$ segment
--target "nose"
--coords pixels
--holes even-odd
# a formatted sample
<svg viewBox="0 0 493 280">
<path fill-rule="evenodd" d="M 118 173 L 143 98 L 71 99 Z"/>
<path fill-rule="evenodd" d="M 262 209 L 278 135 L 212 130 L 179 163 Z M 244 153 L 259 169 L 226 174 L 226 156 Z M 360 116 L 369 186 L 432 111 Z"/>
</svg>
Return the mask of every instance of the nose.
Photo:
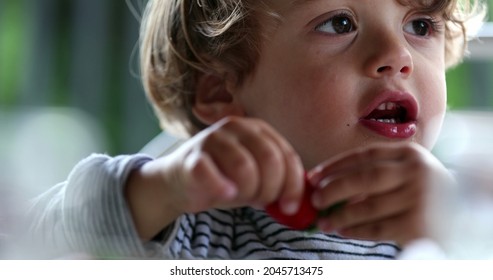
<svg viewBox="0 0 493 280">
<path fill-rule="evenodd" d="M 369 38 L 367 46 L 368 54 L 369 54 L 364 67 L 366 75 L 372 78 L 393 77 L 399 76 L 397 77 L 407 78 L 413 71 L 413 59 L 408 47 L 405 39 L 400 39 L 397 34 L 390 34 L 386 35 L 380 34 L 380 36 L 373 36 L 373 38 Z"/>
</svg>

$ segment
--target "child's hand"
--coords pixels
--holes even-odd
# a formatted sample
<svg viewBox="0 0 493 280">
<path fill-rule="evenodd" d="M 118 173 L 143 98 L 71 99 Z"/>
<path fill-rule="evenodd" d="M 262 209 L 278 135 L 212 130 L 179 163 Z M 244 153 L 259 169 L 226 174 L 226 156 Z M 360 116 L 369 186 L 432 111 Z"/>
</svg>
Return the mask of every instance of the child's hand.
<svg viewBox="0 0 493 280">
<path fill-rule="evenodd" d="M 430 188 L 445 186 L 451 182 L 451 178 L 446 169 L 426 149 L 414 144 L 407 144 L 397 143 L 373 145 L 366 148 L 354 150 L 332 160 L 326 162 L 313 169 L 309 174 L 310 183 L 320 188 L 313 194 L 312 201 L 316 208 L 323 209 L 342 201 L 347 201 L 344 206 L 326 217 L 320 219 L 317 225 L 320 230 L 328 232 L 337 231 L 342 235 L 350 238 L 376 240 L 392 240 L 402 245 L 410 241 L 424 236 L 426 231 L 425 224 L 425 216 L 426 199 Z"/>
<path fill-rule="evenodd" d="M 235 207 L 248 205 L 263 206 L 279 199 L 282 203 L 284 211 L 294 213 L 299 206 L 303 188 L 303 169 L 300 159 L 288 142 L 263 121 L 257 119 L 243 118 L 226 118 L 199 133 L 171 155 L 165 158 L 154 161 L 162 178 L 162 184 L 168 186 L 171 206 L 179 212 L 198 212 L 213 208 Z"/>
<path fill-rule="evenodd" d="M 300 158 L 284 138 L 263 121 L 257 119 L 228 117 L 197 134 L 170 155 L 151 161 L 132 172 L 127 182 L 125 193 L 137 231 L 142 239 L 149 239 L 171 223 L 182 213 L 194 213 L 214 208 L 222 208 L 237 207 L 249 205 L 262 207 L 279 199 L 283 211 L 289 214 L 298 210 L 303 190 L 304 172 Z"/>
</svg>

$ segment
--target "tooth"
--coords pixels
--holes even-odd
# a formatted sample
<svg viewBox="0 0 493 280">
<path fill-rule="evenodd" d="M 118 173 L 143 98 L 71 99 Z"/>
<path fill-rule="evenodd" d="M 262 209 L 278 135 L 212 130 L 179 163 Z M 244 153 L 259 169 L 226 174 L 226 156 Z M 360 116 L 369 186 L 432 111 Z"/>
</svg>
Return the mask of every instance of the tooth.
<svg viewBox="0 0 493 280">
<path fill-rule="evenodd" d="M 382 111 L 386 110 L 386 105 L 387 104 L 383 103 L 379 105 L 377 109 L 378 110 Z"/>
<path fill-rule="evenodd" d="M 383 123 L 392 124 L 396 124 L 397 122 L 398 121 L 394 118 L 390 118 L 392 119 L 372 119 L 370 120 L 375 121 Z"/>
<path fill-rule="evenodd" d="M 386 102 L 386 109 L 388 110 L 392 110 L 396 108 L 396 104 L 392 102 L 388 102 L 387 104 Z"/>
</svg>

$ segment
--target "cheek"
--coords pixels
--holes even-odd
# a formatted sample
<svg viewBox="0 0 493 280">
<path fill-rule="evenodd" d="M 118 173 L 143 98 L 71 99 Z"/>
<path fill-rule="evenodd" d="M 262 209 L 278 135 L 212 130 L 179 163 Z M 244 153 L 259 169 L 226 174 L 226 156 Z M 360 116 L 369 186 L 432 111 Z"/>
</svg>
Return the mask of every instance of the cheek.
<svg viewBox="0 0 493 280">
<path fill-rule="evenodd" d="M 327 88 L 330 83 L 325 83 L 318 86 L 310 85 L 303 88 L 310 88 L 309 92 L 303 92 L 301 88 L 292 87 L 293 92 L 286 97 L 281 106 L 278 107 L 278 114 L 273 119 L 269 120 L 274 127 L 289 141 L 298 152 L 302 159 L 306 167 L 311 167 L 318 163 L 339 152 L 348 142 L 348 134 L 351 130 L 351 120 L 357 119 L 352 110 L 350 109 L 356 106 L 352 103 L 355 99 L 347 98 L 350 94 L 341 94 L 341 88 L 332 86 Z"/>
<path fill-rule="evenodd" d="M 305 115 L 309 115 L 314 116 L 313 112 L 318 110 L 313 106 L 325 106 L 319 104 L 325 102 L 326 96 L 321 92 L 322 84 L 332 84 L 323 81 L 328 76 L 323 74 L 327 71 L 318 71 L 319 68 L 308 63 L 308 59 L 302 60 L 299 58 L 290 59 L 282 56 L 282 60 L 287 62 L 280 63 L 281 58 L 277 58 L 273 55 L 266 58 L 267 62 L 263 61 L 255 75 L 249 82 L 243 86 L 241 101 L 246 106 L 250 116 L 263 118 L 267 118 L 273 121 L 277 119 L 290 119 L 297 120 L 299 116 L 303 120 Z M 331 91 L 325 87 L 325 93 Z"/>
<path fill-rule="evenodd" d="M 423 107 L 423 117 L 422 121 L 425 123 L 424 128 L 422 144 L 429 149 L 433 148 L 441 129 L 446 109 L 446 101 L 447 103 L 445 79 L 444 76 L 438 76 L 423 85 L 427 85 L 421 90 L 428 93 L 423 99 L 421 103 Z"/>
<path fill-rule="evenodd" d="M 322 124 L 326 126 L 330 124 L 338 119 L 343 118 L 347 115 L 350 104 L 346 104 L 352 100 L 347 98 L 349 94 L 344 94 L 343 90 L 345 91 L 341 85 L 348 84 L 337 79 L 338 75 L 327 74 L 322 76 L 319 71 L 306 71 L 297 78 L 286 80 L 277 87 L 282 89 L 278 94 L 276 99 L 271 101 L 278 102 L 279 106 L 276 109 L 280 115 L 281 121 L 292 124 L 297 124 L 308 128 L 320 126 Z"/>
</svg>

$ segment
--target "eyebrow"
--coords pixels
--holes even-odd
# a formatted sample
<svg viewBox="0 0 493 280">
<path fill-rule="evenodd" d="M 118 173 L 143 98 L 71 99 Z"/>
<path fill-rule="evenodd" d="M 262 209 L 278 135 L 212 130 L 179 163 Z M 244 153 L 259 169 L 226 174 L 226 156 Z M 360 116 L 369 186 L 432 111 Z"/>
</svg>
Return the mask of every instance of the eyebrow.
<svg viewBox="0 0 493 280">
<path fill-rule="evenodd" d="M 315 2 L 320 0 L 292 0 L 291 3 L 294 6 L 300 6 L 304 4 L 306 4 L 310 2 Z"/>
</svg>

